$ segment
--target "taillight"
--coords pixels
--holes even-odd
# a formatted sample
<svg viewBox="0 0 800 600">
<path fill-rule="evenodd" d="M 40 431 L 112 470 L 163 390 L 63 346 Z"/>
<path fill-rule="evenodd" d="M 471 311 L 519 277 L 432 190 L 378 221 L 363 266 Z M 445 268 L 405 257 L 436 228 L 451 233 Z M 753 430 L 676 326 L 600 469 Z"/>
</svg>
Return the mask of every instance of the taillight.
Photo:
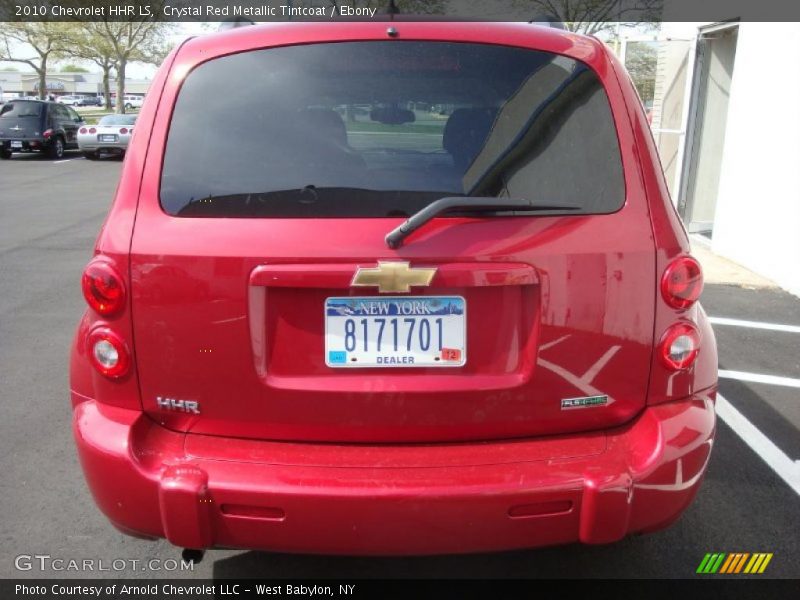
<svg viewBox="0 0 800 600">
<path fill-rule="evenodd" d="M 131 364 L 130 355 L 124 342 L 118 335 L 108 328 L 99 328 L 92 331 L 87 338 L 87 350 L 91 362 L 95 369 L 103 375 L 110 378 L 120 378 L 127 374 Z"/>
<path fill-rule="evenodd" d="M 96 132 L 96 128 L 93 127 L 88 130 L 89 135 L 90 134 L 95 134 Z"/>
<path fill-rule="evenodd" d="M 43 134 L 44 139 L 49 139 L 53 134 L 54 133 L 52 129 L 48 129 L 44 131 Z"/>
<path fill-rule="evenodd" d="M 124 135 L 128 133 L 128 129 L 124 127 L 120 129 L 119 133 L 123 135 Z"/>
<path fill-rule="evenodd" d="M 116 270 L 108 263 L 104 261 L 94 261 L 89 263 L 83 272 L 82 283 L 83 294 L 89 306 L 102 316 L 110 316 L 116 314 L 123 308 L 125 301 L 125 289 L 123 280 Z"/>
<path fill-rule="evenodd" d="M 703 286 L 702 270 L 698 262 L 693 257 L 683 256 L 672 261 L 667 267 L 661 279 L 661 293 L 666 303 L 673 308 L 682 310 L 688 308 L 698 300 L 702 292 Z"/>
<path fill-rule="evenodd" d="M 85 134 L 87 133 L 87 129 L 85 128 L 80 128 L 79 133 L 81 134 Z"/>
<path fill-rule="evenodd" d="M 700 336 L 695 326 L 687 322 L 679 322 L 669 327 L 662 337 L 659 346 L 659 353 L 661 361 L 668 369 L 676 371 L 685 369 L 691 366 L 697 357 L 700 345 Z"/>
</svg>

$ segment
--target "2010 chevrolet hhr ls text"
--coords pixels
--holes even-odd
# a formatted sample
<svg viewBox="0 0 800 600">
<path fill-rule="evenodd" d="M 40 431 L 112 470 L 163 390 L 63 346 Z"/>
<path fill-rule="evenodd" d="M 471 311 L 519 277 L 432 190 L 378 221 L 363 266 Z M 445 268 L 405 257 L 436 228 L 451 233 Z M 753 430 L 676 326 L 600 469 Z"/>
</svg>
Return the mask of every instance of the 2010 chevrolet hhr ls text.
<svg viewBox="0 0 800 600">
<path fill-rule="evenodd" d="M 164 63 L 150 88 L 130 143 L 115 198 L 81 282 L 88 307 L 79 325 L 70 359 L 73 424 L 80 460 L 95 502 L 116 527 L 135 536 L 162 537 L 185 549 L 228 547 L 339 554 L 425 554 L 488 551 L 574 542 L 606 543 L 668 526 L 689 506 L 702 481 L 714 439 L 717 362 L 714 335 L 698 302 L 703 279 L 667 190 L 642 105 L 625 70 L 602 43 L 592 38 L 529 24 L 395 22 L 275 24 L 236 29 L 185 41 Z"/>
</svg>

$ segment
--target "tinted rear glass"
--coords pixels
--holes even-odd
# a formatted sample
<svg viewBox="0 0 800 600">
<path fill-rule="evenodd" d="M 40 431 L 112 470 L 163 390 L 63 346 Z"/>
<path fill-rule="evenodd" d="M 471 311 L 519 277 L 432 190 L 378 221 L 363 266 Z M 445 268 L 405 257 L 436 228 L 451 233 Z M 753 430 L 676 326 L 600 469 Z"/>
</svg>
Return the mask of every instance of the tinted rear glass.
<svg viewBox="0 0 800 600">
<path fill-rule="evenodd" d="M 0 107 L 0 118 L 34 117 L 41 116 L 42 104 L 34 102 L 11 102 Z"/>
<path fill-rule="evenodd" d="M 468 195 L 526 197 L 545 204 L 580 205 L 580 213 L 614 213 L 624 203 L 624 183 L 617 138 L 606 94 L 594 71 L 581 62 L 546 52 L 482 44 L 389 41 L 318 44 L 253 51 L 220 58 L 201 65 L 187 76 L 176 103 L 169 131 L 161 183 L 161 203 L 166 212 L 180 216 L 288 217 L 350 216 L 373 217 L 410 215 L 441 196 Z"/>
</svg>

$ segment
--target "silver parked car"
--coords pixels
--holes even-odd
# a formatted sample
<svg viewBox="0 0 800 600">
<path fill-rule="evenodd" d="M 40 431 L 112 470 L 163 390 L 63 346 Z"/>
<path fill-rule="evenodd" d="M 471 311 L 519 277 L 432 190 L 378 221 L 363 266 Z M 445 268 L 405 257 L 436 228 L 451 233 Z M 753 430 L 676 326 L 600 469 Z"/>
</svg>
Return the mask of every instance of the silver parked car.
<svg viewBox="0 0 800 600">
<path fill-rule="evenodd" d="M 83 126 L 78 133 L 78 144 L 85 157 L 89 159 L 96 159 L 102 153 L 116 154 L 122 157 L 127 149 L 135 125 L 136 115 L 105 115 L 96 126 Z"/>
</svg>

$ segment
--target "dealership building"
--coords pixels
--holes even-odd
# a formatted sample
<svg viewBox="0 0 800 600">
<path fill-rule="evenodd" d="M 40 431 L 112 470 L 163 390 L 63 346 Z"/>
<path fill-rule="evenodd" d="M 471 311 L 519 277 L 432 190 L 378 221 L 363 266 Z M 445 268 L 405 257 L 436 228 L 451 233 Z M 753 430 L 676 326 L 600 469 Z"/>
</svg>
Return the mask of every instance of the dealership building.
<svg viewBox="0 0 800 600">
<path fill-rule="evenodd" d="M 735 20 L 718 23 L 664 23 L 658 36 L 625 40 L 620 57 L 627 64 L 641 54 L 645 43 L 658 58 L 652 96 L 643 100 L 652 104 L 652 127 L 673 200 L 696 244 L 706 244 L 715 252 L 771 280 L 788 291 L 800 297 L 800 168 L 800 113 L 790 100 L 800 95 L 800 79 L 796 66 L 800 61 L 800 23 L 739 22 Z"/>
<path fill-rule="evenodd" d="M 66 95 L 80 95 L 95 96 L 103 94 L 102 74 L 98 73 L 64 73 L 54 72 L 48 74 L 46 79 L 47 89 L 47 95 L 61 96 Z M 38 74 L 31 72 L 8 71 L 0 70 L 0 91 L 4 100 L 8 100 L 17 97 L 38 96 L 39 80 Z M 151 80 L 126 79 L 125 88 L 125 94 L 145 96 Z M 111 85 L 111 94 L 115 96 L 116 88 L 116 81 L 112 76 Z"/>
</svg>

